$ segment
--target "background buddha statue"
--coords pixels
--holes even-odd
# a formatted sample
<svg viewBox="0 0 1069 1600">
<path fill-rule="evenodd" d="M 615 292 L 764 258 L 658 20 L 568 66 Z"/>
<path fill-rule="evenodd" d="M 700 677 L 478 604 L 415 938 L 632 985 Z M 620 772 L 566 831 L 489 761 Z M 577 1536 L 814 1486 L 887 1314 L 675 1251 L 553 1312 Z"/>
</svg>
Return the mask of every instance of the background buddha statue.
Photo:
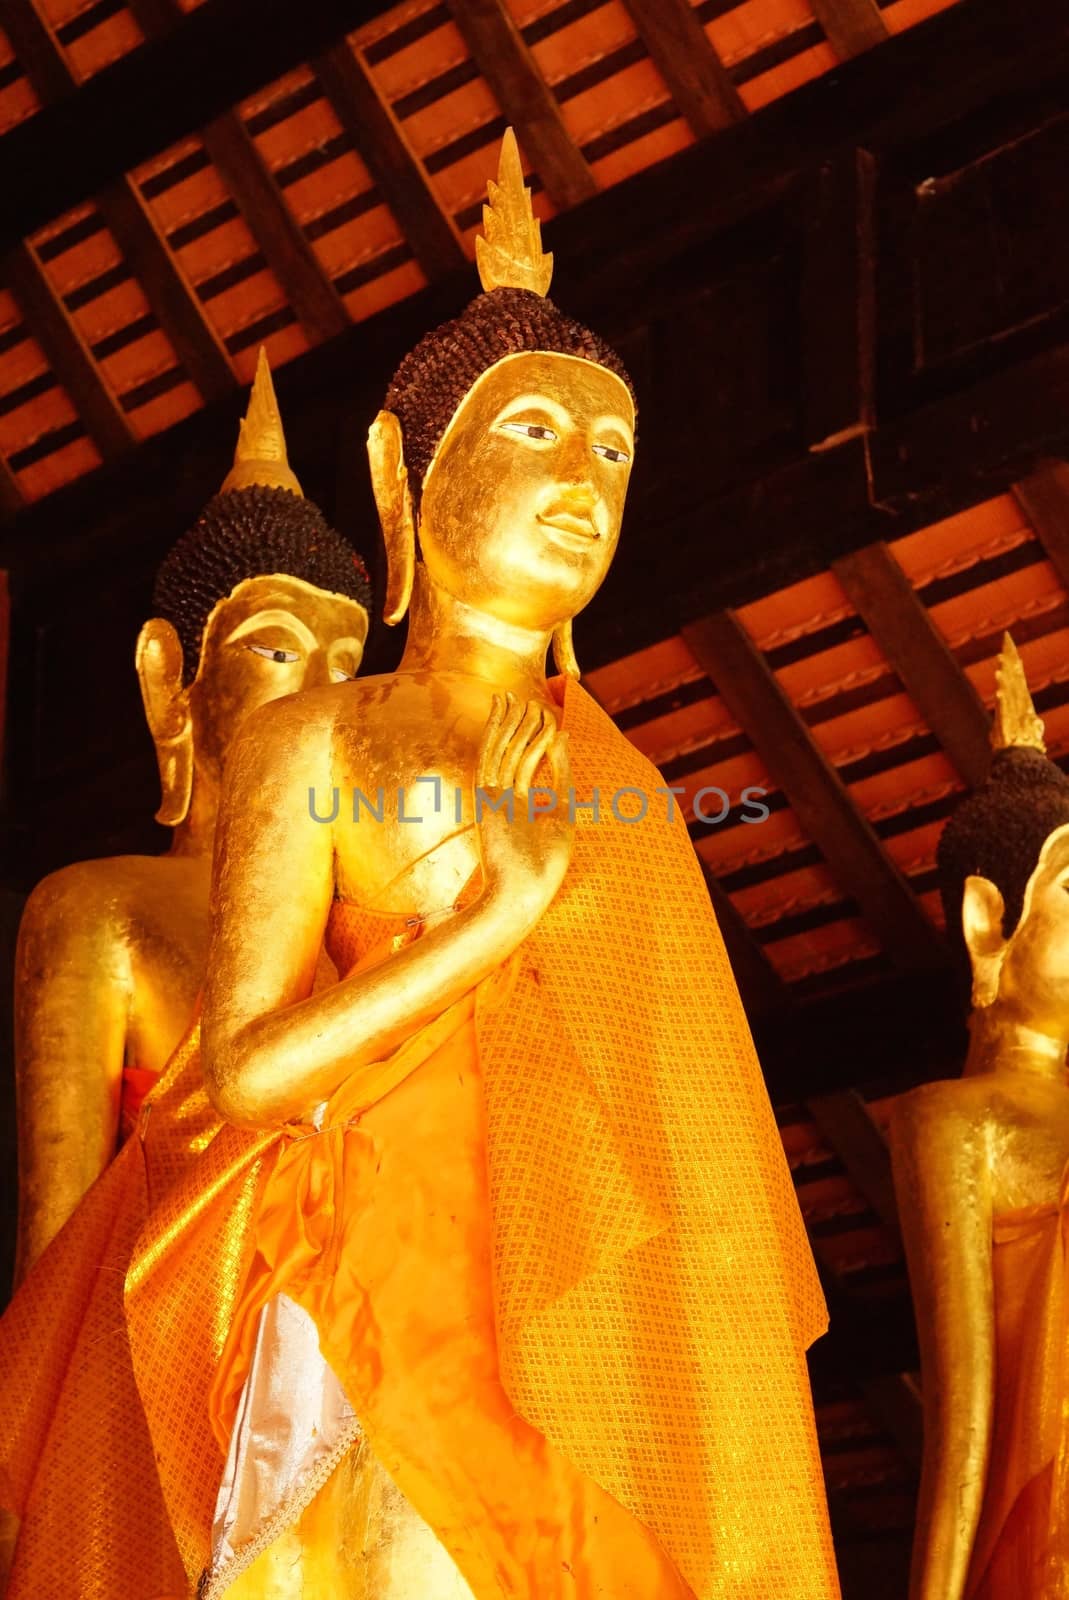
<svg viewBox="0 0 1069 1600">
<path fill-rule="evenodd" d="M 1000 661 L 990 777 L 954 812 L 940 840 L 938 859 L 948 929 L 971 973 L 970 1045 L 962 1079 L 923 1085 L 898 1102 L 892 1133 L 894 1171 L 920 1338 L 923 1370 L 925 1445 L 911 1588 L 913 1600 L 1050 1600 L 1069 1592 L 1069 1530 L 1066 1519 L 1069 1395 L 1065 1242 L 1069 1116 L 1066 1053 L 1069 1042 L 1069 780 L 1047 757 L 1016 650 L 1007 636 Z"/>
<path fill-rule="evenodd" d="M 153 617 L 142 628 L 135 653 L 146 717 L 155 744 L 163 793 L 158 820 L 174 830 L 171 845 L 162 856 L 122 856 L 76 863 L 43 879 L 27 903 L 20 931 L 15 985 L 20 1201 L 17 1282 L 25 1275 L 115 1152 L 117 1141 L 132 1125 L 141 1097 L 159 1074 L 189 1022 L 205 973 L 210 868 L 223 757 L 242 719 L 257 706 L 297 690 L 355 675 L 368 629 L 369 590 L 363 563 L 302 493 L 290 468 L 266 359 L 263 351 L 231 472 L 196 524 L 175 546 L 158 572 Z"/>
<path fill-rule="evenodd" d="M 323 1435 L 320 1408 L 276 1407 L 290 1334 L 319 1355 L 349 1399 L 364 1444 L 451 1560 L 424 1588 L 372 1586 L 375 1597 L 457 1593 L 626 1600 L 830 1600 L 837 1590 L 803 1351 L 823 1325 L 823 1305 L 778 1134 L 684 818 L 657 802 L 660 777 L 576 683 L 570 624 L 601 585 L 617 547 L 634 446 L 634 395 L 616 356 L 544 298 L 550 274 L 509 137 L 478 250 L 484 294 L 401 362 L 369 439 L 373 480 L 390 559 L 389 618 L 410 617 L 407 644 L 397 672 L 308 692 L 254 714 L 233 746 L 221 805 L 202 1039 L 205 1084 L 228 1125 L 204 1153 L 182 1217 L 175 1206 L 143 1235 L 125 1293 L 134 1365 L 168 1496 L 192 1515 L 194 1484 L 203 1479 L 204 1600 L 214 1600 L 322 1479 L 288 1466 Z M 342 976 L 313 993 L 313 961 L 325 936 Z M 340 804 L 327 823 L 309 816 L 308 794 L 335 786 Z M 619 821 L 609 804 L 621 787 L 647 802 L 642 817 Z M 217 1361 L 192 1320 L 227 1329 Z M 203 1412 L 228 1460 L 221 1486 Z M 546 678 L 551 641 L 565 677 Z"/>
</svg>

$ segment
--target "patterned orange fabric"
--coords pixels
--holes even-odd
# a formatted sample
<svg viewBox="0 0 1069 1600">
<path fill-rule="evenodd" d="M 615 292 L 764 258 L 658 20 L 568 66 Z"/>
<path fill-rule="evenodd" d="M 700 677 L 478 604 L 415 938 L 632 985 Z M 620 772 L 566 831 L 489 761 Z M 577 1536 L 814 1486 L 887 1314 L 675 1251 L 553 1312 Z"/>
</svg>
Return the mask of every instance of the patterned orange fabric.
<svg viewBox="0 0 1069 1600">
<path fill-rule="evenodd" d="M 151 1124 L 151 1097 L 141 1112 L 140 1131 L 153 1141 L 130 1138 L 28 1275 L 0 1322 L 0 1391 L 4 1396 L 0 1457 L 0 1505 L 22 1519 L 6 1600 L 113 1600 L 116 1595 L 142 1600 L 187 1594 L 187 1582 L 158 1484 L 154 1454 L 134 1380 L 124 1322 L 123 1284 L 136 1239 L 148 1215 L 151 1190 L 161 1191 L 219 1125 L 199 1085 L 195 1031 L 180 1044 L 156 1093 L 174 1095 L 174 1083 L 187 1086 L 184 1103 Z"/>
<path fill-rule="evenodd" d="M 545 1450 L 527 1484 L 565 1486 L 546 1506 L 551 1521 L 602 1492 L 614 1500 L 630 1550 L 674 1567 L 700 1600 L 824 1600 L 838 1593 L 803 1350 L 825 1325 L 824 1309 L 798 1207 L 732 975 L 682 818 L 669 822 L 659 776 L 580 689 L 568 684 L 563 707 L 579 804 L 599 793 L 600 813 L 579 809 L 574 859 L 561 892 L 518 956 L 477 992 L 473 1017 L 455 1008 L 412 1038 L 382 1073 L 412 1072 L 366 1111 L 343 1084 L 322 1135 L 223 1133 L 150 1221 L 126 1296 L 137 1369 L 169 1504 L 203 1549 L 221 1457 L 204 1430 L 210 1377 L 222 1445 L 248 1362 L 255 1313 L 267 1294 L 282 1288 L 316 1317 L 323 1347 L 388 1470 L 447 1541 L 467 1539 L 465 1572 L 480 1598 L 500 1592 L 488 1575 L 497 1551 L 523 1593 L 552 1594 L 535 1549 L 540 1502 L 508 1500 L 522 1480 L 502 1455 L 502 1394 L 526 1448 Z M 646 794 L 646 818 L 631 824 L 614 819 L 610 797 L 626 786 Z M 643 1597 L 681 1591 L 662 1568 L 636 1567 Z M 594 1559 L 591 1595 L 628 1592 Z M 462 1433 L 479 1418 L 485 1453 L 474 1463 Z M 495 1334 L 484 1319 L 493 1284 Z M 488 1191 L 477 1190 L 485 1148 Z M 455 1321 L 468 1316 L 473 1344 Z M 440 1252 L 455 1269 L 441 1277 Z"/>
<path fill-rule="evenodd" d="M 1069 1312 L 1067 1261 L 1069 1217 L 1069 1168 L 1062 1182 L 1060 1203 L 1023 1208 L 994 1219 L 993 1269 L 996 1328 L 996 1393 L 994 1425 L 984 1502 L 965 1594 L 967 1600 L 1060 1600 L 1069 1595 L 1069 1408 L 1065 1378 Z"/>
</svg>

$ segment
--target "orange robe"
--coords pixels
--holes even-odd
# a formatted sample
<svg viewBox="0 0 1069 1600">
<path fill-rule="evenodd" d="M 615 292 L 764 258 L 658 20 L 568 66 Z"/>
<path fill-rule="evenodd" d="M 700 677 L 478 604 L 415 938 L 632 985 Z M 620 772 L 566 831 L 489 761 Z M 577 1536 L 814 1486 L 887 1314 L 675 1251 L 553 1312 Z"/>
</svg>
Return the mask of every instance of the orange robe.
<svg viewBox="0 0 1069 1600">
<path fill-rule="evenodd" d="M 0 1430 L 0 1506 L 21 1520 L 5 1600 L 112 1600 L 117 1593 L 138 1600 L 185 1596 L 188 1584 L 158 1483 L 154 1453 L 134 1380 L 124 1322 L 123 1285 L 138 1234 L 149 1215 L 151 1196 L 164 1191 L 184 1162 L 190 1161 L 220 1124 L 199 1084 L 194 1032 L 179 1045 L 156 1094 L 184 1085 L 169 1117 L 156 1120 L 151 1152 L 136 1134 L 148 1134 L 150 1112 L 141 1102 L 152 1090 L 154 1075 L 137 1068 L 124 1073 L 120 1151 L 25 1278 L 0 1322 L 0 1392 L 4 1397 Z"/>
<path fill-rule="evenodd" d="M 1069 1593 L 1069 1400 L 1066 1390 L 1066 1363 L 1069 1346 L 1069 1289 L 1066 1254 L 1069 1243 L 1069 1170 L 1067 1166 L 1059 1202 L 1024 1208 L 995 1218 L 993 1234 L 993 1271 L 996 1330 L 996 1393 L 993 1435 L 983 1506 L 964 1600 L 1065 1600 Z"/>
<path fill-rule="evenodd" d="M 804 1352 L 825 1325 L 824 1309 L 794 1192 L 722 942 L 682 818 L 670 822 L 659 776 L 576 685 L 567 684 L 564 707 L 578 808 L 574 857 L 562 890 L 522 950 L 493 977 L 407 1041 L 391 1059 L 338 1088 L 321 1126 L 247 1134 L 227 1128 L 150 1219 L 127 1283 L 134 1364 L 180 1545 L 205 1551 L 219 1472 L 253 1354 L 261 1309 L 282 1293 L 308 1313 L 375 1454 L 453 1555 L 476 1596 L 730 1600 L 826 1600 L 838 1594 Z M 395 930 L 343 906 L 332 920 L 333 953 L 343 968 L 382 959 Z M 624 786 L 647 796 L 643 821 L 616 821 L 611 800 Z M 233 1570 L 208 1577 L 206 1594 L 222 1593 Z M 211 1455 L 209 1410 L 220 1449 Z"/>
</svg>

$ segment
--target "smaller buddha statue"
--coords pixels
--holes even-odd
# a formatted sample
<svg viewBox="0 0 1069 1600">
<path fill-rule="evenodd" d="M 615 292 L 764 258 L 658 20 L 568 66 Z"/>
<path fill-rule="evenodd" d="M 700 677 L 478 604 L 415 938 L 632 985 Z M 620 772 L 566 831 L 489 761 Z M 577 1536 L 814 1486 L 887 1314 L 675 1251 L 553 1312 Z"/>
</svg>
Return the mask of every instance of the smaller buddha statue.
<svg viewBox="0 0 1069 1600">
<path fill-rule="evenodd" d="M 20 931 L 15 986 L 20 1202 L 16 1282 L 20 1282 L 109 1161 L 189 1023 L 205 972 L 211 858 L 224 753 L 246 714 L 274 698 L 356 675 L 366 639 L 370 598 L 364 564 L 303 495 L 289 464 L 266 356 L 263 350 L 231 472 L 192 530 L 179 541 L 158 571 L 153 617 L 142 627 L 135 654 L 145 712 L 159 762 L 163 798 L 156 818 L 174 831 L 169 849 L 161 856 L 128 855 L 73 863 L 37 885 L 27 904 Z"/>
<path fill-rule="evenodd" d="M 206 963 L 210 863 L 223 761 L 244 716 L 274 698 L 354 676 L 360 665 L 371 605 L 364 564 L 302 493 L 290 467 L 267 362 L 262 353 L 231 473 L 192 529 L 174 547 L 157 576 L 154 617 L 141 630 L 136 657 L 146 714 L 156 747 L 163 793 L 158 819 L 173 828 L 171 848 L 161 857 L 128 856 L 76 864 L 46 878 L 28 904 L 21 935 L 17 994 L 22 1186 L 20 1287 L 0 1326 L 0 1384 L 8 1398 L 0 1447 L 0 1582 L 10 1600 L 62 1594 L 66 1600 L 101 1600 L 118 1592 L 139 1600 L 186 1593 L 185 1575 L 158 1484 L 124 1337 L 122 1295 L 125 1266 L 149 1210 L 180 1177 L 218 1126 L 201 1084 L 196 1005 Z M 297 1575 L 284 1571 L 250 1594 L 284 1600 L 305 1594 Z M 322 1543 L 337 1543 L 336 1518 Z"/>
<path fill-rule="evenodd" d="M 925 1444 L 910 1594 L 913 1600 L 1054 1600 L 1069 1593 L 1069 1409 L 1066 1318 L 1069 1301 L 1065 1240 L 1069 1169 L 1069 779 L 1045 756 L 1043 725 L 1032 707 L 1019 656 L 1007 635 L 999 662 L 993 760 L 987 781 L 960 805 L 943 831 L 937 855 L 948 931 L 971 978 L 970 1044 L 962 1078 L 923 1085 L 899 1100 L 891 1131 L 894 1173 L 920 1337 L 924 1396 Z"/>
</svg>

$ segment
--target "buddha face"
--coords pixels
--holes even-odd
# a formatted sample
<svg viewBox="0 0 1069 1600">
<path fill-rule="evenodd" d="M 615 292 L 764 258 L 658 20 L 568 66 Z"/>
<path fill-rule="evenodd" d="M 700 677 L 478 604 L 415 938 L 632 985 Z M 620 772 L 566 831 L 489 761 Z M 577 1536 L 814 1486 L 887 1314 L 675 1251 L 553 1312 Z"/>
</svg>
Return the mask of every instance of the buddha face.
<svg viewBox="0 0 1069 1600">
<path fill-rule="evenodd" d="M 1020 922 L 1006 945 L 999 978 L 998 1004 L 1015 1021 L 1055 1038 L 1069 1037 L 1069 824 L 1055 829 L 1047 838 L 1027 888 Z"/>
<path fill-rule="evenodd" d="M 634 448 L 634 407 L 628 388 L 613 372 L 590 361 L 560 354 L 535 352 L 510 355 L 486 371 L 475 383 L 452 418 L 425 476 L 420 511 L 420 546 L 428 578 L 455 599 L 511 625 L 545 631 L 576 615 L 590 600 L 605 577 L 617 545 Z"/>
<path fill-rule="evenodd" d="M 213 608 L 204 631 L 198 673 L 188 692 L 194 727 L 197 759 L 218 762 L 244 719 L 260 705 L 298 691 L 354 677 L 360 668 L 368 627 L 368 615 L 358 601 L 319 589 L 296 577 L 281 574 L 244 580 Z"/>
</svg>

